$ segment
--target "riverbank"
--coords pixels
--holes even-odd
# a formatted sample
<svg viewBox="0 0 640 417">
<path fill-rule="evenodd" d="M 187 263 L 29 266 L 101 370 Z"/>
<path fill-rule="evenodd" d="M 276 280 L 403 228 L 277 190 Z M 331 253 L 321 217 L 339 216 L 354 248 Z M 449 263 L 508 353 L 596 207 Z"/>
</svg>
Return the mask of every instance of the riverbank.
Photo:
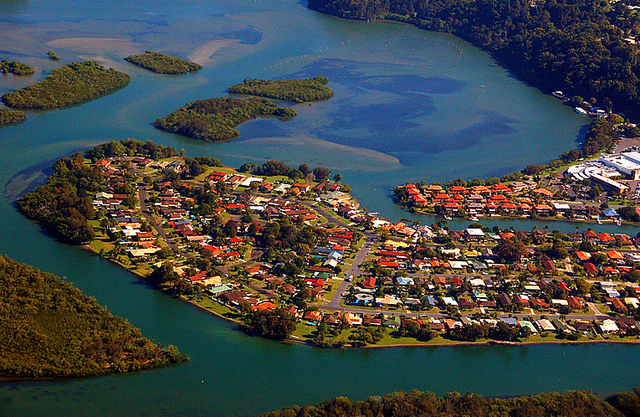
<svg viewBox="0 0 640 417">
<path fill-rule="evenodd" d="M 362 349 L 379 349 L 400 347 L 405 348 L 451 347 L 472 346 L 503 346 L 518 347 L 534 345 L 570 345 L 593 344 L 603 343 L 608 344 L 640 344 L 640 339 L 636 339 L 632 340 L 587 340 L 569 341 L 565 340 L 545 341 L 533 341 L 511 342 L 494 341 L 470 342 L 435 343 L 428 344 L 426 343 L 387 345 L 370 345 L 358 347 Z"/>
</svg>

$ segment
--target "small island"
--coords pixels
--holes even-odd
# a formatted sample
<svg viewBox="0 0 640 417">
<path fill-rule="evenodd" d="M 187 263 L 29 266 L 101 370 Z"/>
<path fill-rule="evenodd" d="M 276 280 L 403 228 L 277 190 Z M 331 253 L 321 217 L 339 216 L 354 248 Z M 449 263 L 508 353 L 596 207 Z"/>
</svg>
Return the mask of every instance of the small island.
<svg viewBox="0 0 640 417">
<path fill-rule="evenodd" d="M 0 377 L 27 379 L 69 377 L 84 377 L 154 368 L 187 360 L 186 356 L 180 354 L 174 345 L 165 349 L 144 337 L 138 329 L 123 319 L 110 313 L 93 299 L 83 294 L 75 287 L 56 276 L 15 261 L 5 256 L 0 256 Z"/>
<path fill-rule="evenodd" d="M 106 69 L 95 61 L 86 61 L 82 62 L 73 62 L 55 70 L 42 81 L 24 88 L 4 94 L 2 101 L 9 107 L 24 109 L 48 109 L 64 107 L 98 98 L 123 88 L 129 84 L 131 78 L 127 74 L 111 69 Z"/>
<path fill-rule="evenodd" d="M 185 74 L 191 72 L 196 72 L 203 68 L 201 65 L 176 57 L 152 51 L 147 51 L 142 54 L 131 55 L 125 58 L 125 60 L 136 65 L 159 74 Z"/>
<path fill-rule="evenodd" d="M 320 75 L 315 77 L 299 80 L 276 80 L 246 79 L 240 84 L 229 87 L 229 92 L 235 94 L 251 95 L 298 103 L 325 100 L 330 99 L 333 95 L 333 91 L 325 85 L 330 81 L 325 77 Z"/>
<path fill-rule="evenodd" d="M 192 102 L 166 116 L 155 121 L 155 127 L 170 132 L 209 142 L 230 140 L 236 138 L 240 133 L 234 128 L 240 124 L 257 117 L 264 117 L 273 116 L 283 121 L 288 121 L 298 114 L 291 108 L 281 107 L 266 99 L 252 98 L 246 100 L 221 97 Z"/>
<path fill-rule="evenodd" d="M 413 390 L 409 392 L 396 392 L 382 396 L 373 396 L 363 401 L 353 401 L 343 397 L 334 398 L 313 406 L 287 408 L 262 415 L 262 417 L 345 416 L 411 417 L 418 416 L 516 416 L 612 416 L 619 417 L 636 415 L 640 402 L 640 390 L 637 388 L 630 392 L 617 393 L 605 399 L 601 399 L 589 391 L 578 391 L 552 392 L 529 396 L 522 396 L 511 398 L 489 398 L 469 393 L 462 395 L 456 392 L 451 392 L 439 398 L 434 394 Z"/>
<path fill-rule="evenodd" d="M 28 65 L 19 62 L 6 60 L 2 60 L 0 63 L 0 70 L 4 75 L 9 73 L 20 76 L 26 76 L 31 75 L 35 72 L 33 68 Z"/>
<path fill-rule="evenodd" d="M 47 57 L 52 60 L 56 61 L 60 60 L 59 56 L 58 56 L 52 51 L 48 51 L 47 53 Z"/>
<path fill-rule="evenodd" d="M 14 124 L 22 122 L 26 120 L 26 116 L 25 116 L 24 112 L 20 111 L 4 109 L 0 109 L 0 126 L 10 124 Z"/>
</svg>

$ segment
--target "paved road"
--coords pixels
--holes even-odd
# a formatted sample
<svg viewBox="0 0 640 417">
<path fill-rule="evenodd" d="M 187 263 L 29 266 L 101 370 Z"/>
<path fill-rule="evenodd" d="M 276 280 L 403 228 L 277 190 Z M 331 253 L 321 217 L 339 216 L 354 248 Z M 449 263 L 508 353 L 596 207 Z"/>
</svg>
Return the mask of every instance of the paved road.
<svg viewBox="0 0 640 417">
<path fill-rule="evenodd" d="M 365 242 L 356 256 L 353 262 L 337 290 L 330 302 L 322 307 L 323 308 L 339 309 L 342 298 L 342 293 L 346 291 L 352 282 L 345 277 L 349 276 L 351 278 L 355 276 L 360 276 L 366 274 L 359 267 L 373 246 L 375 235 L 366 234 L 365 237 Z"/>
<path fill-rule="evenodd" d="M 243 262 L 238 264 L 233 264 L 220 267 L 218 267 L 218 269 L 227 273 L 232 269 L 238 267 L 242 267 L 247 266 L 254 263 L 261 257 L 264 252 L 259 250 L 252 249 L 249 260 Z"/>
<path fill-rule="evenodd" d="M 157 222 L 149 210 L 145 200 L 149 197 L 146 189 L 146 185 L 141 181 L 138 185 L 138 197 L 140 208 L 142 215 L 146 218 L 148 222 L 156 231 L 173 251 L 177 253 L 179 250 L 178 245 L 169 237 L 167 233 Z"/>
</svg>

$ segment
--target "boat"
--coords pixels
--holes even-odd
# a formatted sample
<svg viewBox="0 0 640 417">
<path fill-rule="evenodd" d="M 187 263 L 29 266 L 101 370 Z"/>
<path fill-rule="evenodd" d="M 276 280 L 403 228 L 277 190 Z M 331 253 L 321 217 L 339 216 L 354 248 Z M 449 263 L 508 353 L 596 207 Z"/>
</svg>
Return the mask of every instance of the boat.
<svg viewBox="0 0 640 417">
<path fill-rule="evenodd" d="M 580 107 L 575 107 L 574 111 L 579 114 L 582 115 L 587 115 L 587 111 L 584 109 Z"/>
<path fill-rule="evenodd" d="M 444 219 L 449 221 L 453 219 L 451 216 L 446 215 L 445 214 Z"/>
<path fill-rule="evenodd" d="M 552 91 L 552 95 L 557 98 L 559 99 L 563 99 L 565 97 L 563 92 L 558 90 L 553 92 Z"/>
<path fill-rule="evenodd" d="M 473 221 L 479 221 L 478 217 L 474 216 L 470 216 L 468 219 L 468 220 Z"/>
</svg>

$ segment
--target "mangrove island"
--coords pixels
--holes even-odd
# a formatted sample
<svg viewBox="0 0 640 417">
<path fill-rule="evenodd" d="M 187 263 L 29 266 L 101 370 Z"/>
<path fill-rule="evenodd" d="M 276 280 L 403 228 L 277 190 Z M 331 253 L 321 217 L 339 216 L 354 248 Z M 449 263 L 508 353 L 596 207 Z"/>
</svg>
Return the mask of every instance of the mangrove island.
<svg viewBox="0 0 640 417">
<path fill-rule="evenodd" d="M 257 117 L 264 117 L 273 116 L 283 121 L 290 120 L 298 114 L 292 109 L 278 106 L 269 100 L 256 98 L 250 98 L 245 100 L 221 97 L 195 101 L 190 103 L 166 116 L 155 121 L 155 127 L 170 132 L 209 142 L 230 140 L 236 138 L 240 133 L 234 128 L 240 124 Z"/>
<path fill-rule="evenodd" d="M 328 77 L 320 76 L 299 80 L 274 80 L 252 79 L 246 79 L 241 83 L 229 87 L 229 92 L 235 94 L 251 95 L 298 103 L 314 101 L 327 100 L 333 96 L 333 91 L 325 85 L 329 82 Z"/>
<path fill-rule="evenodd" d="M 203 68 L 201 65 L 176 57 L 152 51 L 147 51 L 142 54 L 131 55 L 125 58 L 125 60 L 136 65 L 159 74 L 185 74 L 191 72 L 196 72 Z"/>
<path fill-rule="evenodd" d="M 22 122 L 26 120 L 26 116 L 24 112 L 15 110 L 4 109 L 0 109 L 0 126 L 8 124 L 13 124 Z"/>
<path fill-rule="evenodd" d="M 60 68 L 56 69 L 42 81 L 24 88 L 5 94 L 2 98 L 3 103 L 10 107 L 24 109 L 47 109 L 64 107 L 98 98 L 123 88 L 129 84 L 131 78 L 127 74 L 111 69 L 106 69 L 95 61 L 71 62 Z"/>
<path fill-rule="evenodd" d="M 31 75 L 35 72 L 33 68 L 28 65 L 19 62 L 6 60 L 2 60 L 0 63 L 0 72 L 4 74 L 8 74 L 9 73 L 20 76 L 24 76 Z"/>
</svg>

